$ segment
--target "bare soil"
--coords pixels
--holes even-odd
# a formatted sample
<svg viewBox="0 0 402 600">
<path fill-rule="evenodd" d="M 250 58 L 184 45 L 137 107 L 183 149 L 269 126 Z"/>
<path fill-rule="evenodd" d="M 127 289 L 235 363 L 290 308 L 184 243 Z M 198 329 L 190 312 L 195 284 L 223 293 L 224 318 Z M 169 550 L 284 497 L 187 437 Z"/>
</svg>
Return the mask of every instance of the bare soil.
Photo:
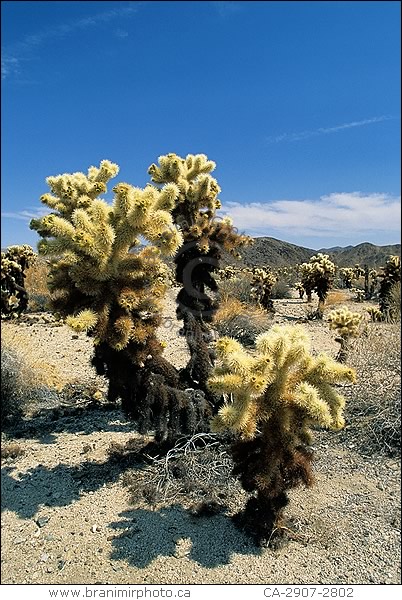
<svg viewBox="0 0 402 600">
<path fill-rule="evenodd" d="M 66 381 L 91 390 L 92 401 L 78 393 L 49 407 L 44 397 L 40 411 L 27 416 L 22 425 L 3 433 L 3 449 L 9 449 L 2 461 L 2 584 L 9 584 L 282 584 L 400 584 L 400 459 L 357 446 L 353 437 L 348 438 L 348 427 L 340 434 L 322 431 L 317 432 L 314 446 L 316 483 L 311 490 L 293 490 L 287 512 L 299 536 L 278 549 L 260 548 L 234 526 L 231 516 L 244 505 L 245 496 L 239 489 L 223 511 L 212 516 L 194 517 L 180 501 L 147 505 L 143 502 L 133 503 L 124 479 L 137 468 L 112 459 L 108 450 L 112 442 L 124 443 L 139 435 L 117 407 L 111 407 L 105 402 L 106 381 L 96 376 L 90 364 L 91 343 L 84 334 L 75 335 L 65 326 L 55 327 L 41 318 L 23 323 L 8 322 L 3 325 L 7 338 L 21 339 L 36 368 L 38 361 L 48 365 L 64 385 Z M 174 304 L 172 296 L 167 302 L 165 319 L 159 336 L 169 342 L 165 355 L 177 366 L 185 364 L 187 350 L 174 315 Z M 325 322 L 307 321 L 305 325 L 311 335 L 314 351 L 336 355 L 338 345 Z M 298 299 L 275 300 L 275 322 L 292 322 L 305 315 L 306 304 Z M 364 311 L 365 305 L 353 304 L 353 309 Z"/>
</svg>

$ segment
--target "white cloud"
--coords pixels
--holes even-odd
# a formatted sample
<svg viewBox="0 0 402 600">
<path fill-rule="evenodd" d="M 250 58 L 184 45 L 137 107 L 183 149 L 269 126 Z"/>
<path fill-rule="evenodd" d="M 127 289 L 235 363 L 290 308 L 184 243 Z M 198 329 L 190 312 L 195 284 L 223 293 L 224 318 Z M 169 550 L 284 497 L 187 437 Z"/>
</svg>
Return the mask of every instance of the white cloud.
<svg viewBox="0 0 402 600">
<path fill-rule="evenodd" d="M 127 18 L 137 12 L 141 2 L 135 2 L 129 1 L 125 6 L 96 13 L 90 16 L 65 23 L 46 28 L 34 34 L 26 36 L 21 40 L 13 44 L 8 48 L 2 49 L 2 81 L 13 74 L 18 75 L 20 71 L 21 62 L 31 59 L 31 56 L 34 51 L 52 39 L 59 39 L 80 30 L 85 30 L 121 17 Z"/>
<path fill-rule="evenodd" d="M 313 137 L 335 133 L 352 128 L 359 127 L 372 124 L 395 119 L 400 117 L 389 115 L 381 115 L 383 116 L 374 117 L 358 121 L 354 121 L 334 126 L 318 128 L 317 129 L 291 133 L 284 133 L 274 136 L 269 136 L 266 140 L 267 143 L 276 143 L 286 141 L 299 141 Z"/>
<path fill-rule="evenodd" d="M 49 213 L 49 210 L 46 208 L 33 208 L 29 209 L 25 209 L 20 211 L 12 212 L 2 212 L 1 215 L 2 218 L 7 218 L 11 219 L 22 220 L 28 222 L 32 219 L 41 217 Z"/>
<path fill-rule="evenodd" d="M 345 240 L 352 240 L 356 238 L 367 238 L 367 242 L 375 236 L 382 234 L 395 237 L 400 231 L 400 198 L 381 193 L 365 194 L 358 192 L 350 193 L 333 193 L 322 197 L 318 200 L 279 200 L 263 203 L 250 203 L 244 204 L 232 202 L 224 204 L 222 211 L 232 217 L 235 226 L 249 234 L 256 236 L 271 236 L 286 240 L 290 237 L 296 239 L 302 236 L 311 240 L 327 238 Z"/>
</svg>

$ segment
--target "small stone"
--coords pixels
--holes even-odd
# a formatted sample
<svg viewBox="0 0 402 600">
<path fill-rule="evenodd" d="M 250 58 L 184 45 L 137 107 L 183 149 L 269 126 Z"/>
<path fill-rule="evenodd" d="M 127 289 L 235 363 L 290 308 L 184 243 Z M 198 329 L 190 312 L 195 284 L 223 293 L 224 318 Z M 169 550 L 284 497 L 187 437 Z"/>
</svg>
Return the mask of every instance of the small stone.
<svg viewBox="0 0 402 600">
<path fill-rule="evenodd" d="M 99 531 L 100 529 L 98 525 L 94 524 L 91 529 L 92 532 L 95 533 Z"/>
<path fill-rule="evenodd" d="M 17 537 L 16 539 L 15 537 L 14 544 L 20 544 L 26 542 L 26 538 L 21 537 Z"/>
<path fill-rule="evenodd" d="M 51 517 L 45 516 L 44 517 L 40 517 L 35 521 L 37 525 L 41 528 L 49 522 L 50 518 Z"/>
<path fill-rule="evenodd" d="M 49 555 L 45 553 L 43 553 L 40 558 L 41 562 L 47 562 L 48 558 L 49 560 Z"/>
</svg>

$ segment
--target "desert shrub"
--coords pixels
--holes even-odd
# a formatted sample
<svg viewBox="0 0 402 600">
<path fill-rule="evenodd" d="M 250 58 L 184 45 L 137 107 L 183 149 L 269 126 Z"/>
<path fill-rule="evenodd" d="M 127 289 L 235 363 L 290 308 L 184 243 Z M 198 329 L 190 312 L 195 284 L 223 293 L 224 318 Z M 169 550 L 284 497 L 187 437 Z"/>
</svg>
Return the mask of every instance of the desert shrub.
<svg viewBox="0 0 402 600">
<path fill-rule="evenodd" d="M 288 299 L 292 297 L 291 291 L 290 290 L 289 285 L 286 281 L 282 279 L 278 279 L 274 284 L 272 288 L 271 294 L 271 298 L 274 299 Z"/>
<path fill-rule="evenodd" d="M 331 386 L 335 383 L 355 382 L 355 373 L 353 369 L 337 362 L 325 355 L 313 356 L 310 352 L 310 341 L 304 329 L 300 325 L 290 326 L 275 325 L 266 333 L 261 334 L 256 341 L 256 353 L 248 353 L 240 343 L 230 338 L 221 338 L 217 343 L 217 350 L 220 361 L 209 381 L 211 387 L 225 396 L 225 402 L 212 421 L 212 430 L 218 432 L 228 430 L 235 432 L 239 439 L 231 447 L 234 464 L 234 475 L 238 475 L 245 491 L 254 494 L 249 500 L 243 513 L 238 516 L 238 522 L 259 542 L 266 542 L 274 535 L 285 532 L 283 510 L 288 502 L 288 490 L 302 484 L 310 487 L 313 482 L 312 464 L 313 452 L 311 447 L 313 427 L 323 427 L 339 431 L 344 425 L 343 409 L 346 400 Z"/>
<path fill-rule="evenodd" d="M 8 345 L 3 341 L 1 348 L 1 421 L 3 426 L 16 423 L 31 411 L 43 401 L 54 401 L 56 394 L 56 390 L 49 387 L 46 380 L 42 375 L 40 371 L 33 369 L 31 365 L 26 359 L 23 351 L 19 351 L 18 347 Z"/>
<path fill-rule="evenodd" d="M 253 295 L 251 287 L 251 276 L 248 272 L 239 277 L 232 279 L 227 279 L 219 282 L 219 294 L 222 304 L 232 299 L 235 299 L 249 306 L 251 305 L 257 306 L 257 298 Z"/>
<path fill-rule="evenodd" d="M 26 270 L 30 264 L 35 263 L 36 255 L 31 247 L 27 245 L 11 246 L 5 251 L 1 253 L 1 314 L 2 318 L 15 318 L 25 311 L 28 305 L 28 293 L 25 287 Z"/>
<path fill-rule="evenodd" d="M 351 366 L 355 368 L 358 375 L 357 384 L 348 390 L 347 417 L 348 426 L 347 433 L 348 441 L 354 441 L 363 452 L 369 455 L 374 451 L 395 456 L 400 455 L 401 441 L 401 392 L 400 333 L 399 324 L 381 323 L 368 323 L 364 334 L 357 338 L 350 350 L 348 359 Z"/>
<path fill-rule="evenodd" d="M 326 301 L 326 306 L 328 307 L 332 307 L 340 304 L 344 304 L 349 298 L 348 293 L 344 291 L 340 290 L 333 289 L 328 292 L 328 293 Z"/>
<path fill-rule="evenodd" d="M 234 298 L 233 298 L 221 304 L 215 315 L 214 322 L 214 327 L 220 336 L 229 336 L 239 341 L 245 346 L 252 346 L 257 336 L 268 329 L 272 324 L 272 318 L 267 312 L 257 306 L 247 305 Z"/>
<path fill-rule="evenodd" d="M 49 267 L 44 258 L 39 256 L 35 263 L 28 268 L 26 272 L 25 286 L 28 294 L 28 312 L 42 312 L 51 309 L 51 299 L 47 280 L 49 273 Z"/>
<path fill-rule="evenodd" d="M 122 483 L 130 490 L 131 502 L 138 506 L 140 504 L 158 506 L 179 502 L 196 516 L 211 515 L 222 510 L 224 502 L 225 508 L 238 496 L 240 486 L 231 475 L 233 465 L 227 442 L 221 435 L 209 433 L 199 433 L 194 436 L 179 438 L 163 457 L 156 453 L 151 443 L 145 444 L 137 439 L 122 445 L 113 443 L 109 449 L 111 458 L 120 464 L 122 460 L 144 464 L 141 469 L 134 469 L 125 473 Z"/>
</svg>

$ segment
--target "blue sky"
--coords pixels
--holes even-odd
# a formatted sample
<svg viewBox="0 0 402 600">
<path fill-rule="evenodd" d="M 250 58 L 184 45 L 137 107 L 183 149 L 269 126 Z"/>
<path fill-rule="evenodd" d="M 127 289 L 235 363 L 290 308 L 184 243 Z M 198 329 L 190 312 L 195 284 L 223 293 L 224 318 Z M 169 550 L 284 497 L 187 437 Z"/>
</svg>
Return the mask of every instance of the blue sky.
<svg viewBox="0 0 402 600">
<path fill-rule="evenodd" d="M 239 229 L 255 236 L 266 235 L 314 249 L 362 243 L 388 244 L 400 242 L 400 2 L 386 1 L 268 2 L 226 2 L 188 1 L 172 2 L 2 1 L 2 246 L 24 243 L 37 244 L 37 234 L 29 230 L 29 219 L 44 210 L 38 198 L 47 191 L 46 176 L 83 170 L 105 158 L 121 165 L 116 180 L 143 187 L 148 181 L 147 167 L 168 151 L 181 155 L 203 153 L 218 164 L 214 174 L 222 189 L 223 213 L 231 215 Z"/>
</svg>

